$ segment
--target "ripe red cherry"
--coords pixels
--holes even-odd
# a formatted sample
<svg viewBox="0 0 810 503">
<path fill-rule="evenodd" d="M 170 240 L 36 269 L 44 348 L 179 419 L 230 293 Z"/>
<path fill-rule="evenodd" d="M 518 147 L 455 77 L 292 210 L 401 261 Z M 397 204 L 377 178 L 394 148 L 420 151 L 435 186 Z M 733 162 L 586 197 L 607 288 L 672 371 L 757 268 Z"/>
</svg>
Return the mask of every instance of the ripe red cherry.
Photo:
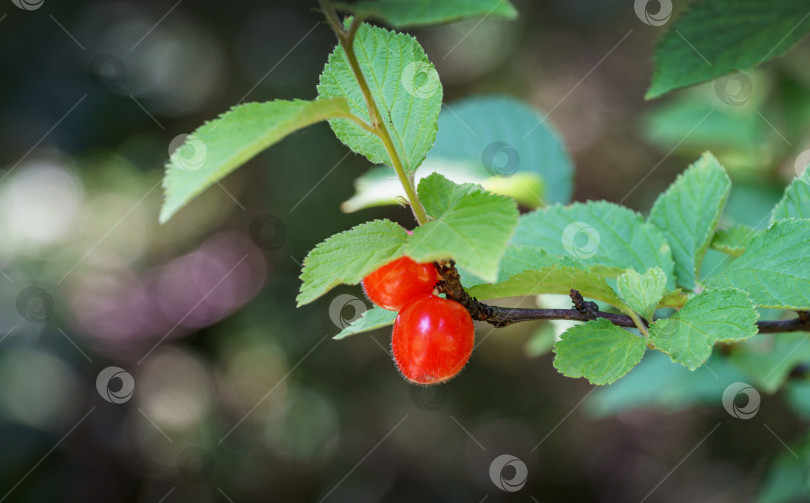
<svg viewBox="0 0 810 503">
<path fill-rule="evenodd" d="M 407 257 L 402 257 L 381 267 L 366 277 L 362 282 L 365 293 L 373 303 L 385 309 L 397 311 L 412 300 L 431 293 L 438 280 L 438 275 L 432 263 L 418 263 Z"/>
<path fill-rule="evenodd" d="M 405 378 L 414 383 L 425 385 L 441 383 L 450 379 L 459 373 L 471 356 L 474 344 L 474 329 L 471 317 L 465 308 L 457 302 L 432 295 L 428 295 L 411 302 L 400 311 L 396 318 L 393 329 L 392 342 L 393 355 L 397 366 Z"/>
</svg>

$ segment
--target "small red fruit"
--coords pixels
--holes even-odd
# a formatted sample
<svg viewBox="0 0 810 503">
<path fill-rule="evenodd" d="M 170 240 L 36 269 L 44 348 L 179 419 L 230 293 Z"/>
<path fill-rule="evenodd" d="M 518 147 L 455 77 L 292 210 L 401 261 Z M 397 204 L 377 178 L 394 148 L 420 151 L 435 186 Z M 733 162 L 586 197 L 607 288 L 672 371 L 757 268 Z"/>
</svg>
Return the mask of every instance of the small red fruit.
<svg viewBox="0 0 810 503">
<path fill-rule="evenodd" d="M 393 355 L 397 366 L 405 378 L 414 383 L 425 385 L 441 383 L 450 379 L 459 373 L 471 356 L 474 344 L 474 326 L 470 315 L 464 307 L 457 302 L 432 295 L 428 295 L 411 302 L 400 311 L 396 318 L 393 329 L 392 342 Z"/>
<path fill-rule="evenodd" d="M 381 267 L 367 276 L 362 282 L 365 293 L 373 303 L 385 309 L 396 311 L 417 298 L 431 293 L 439 278 L 437 273 L 432 263 L 418 263 L 407 257 L 402 257 Z"/>
</svg>

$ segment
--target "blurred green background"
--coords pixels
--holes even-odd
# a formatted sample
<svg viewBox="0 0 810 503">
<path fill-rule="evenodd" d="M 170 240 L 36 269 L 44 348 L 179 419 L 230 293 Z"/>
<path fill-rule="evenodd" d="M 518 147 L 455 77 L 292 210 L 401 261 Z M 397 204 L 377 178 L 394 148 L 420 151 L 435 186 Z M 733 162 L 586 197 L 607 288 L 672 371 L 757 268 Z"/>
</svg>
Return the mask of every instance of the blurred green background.
<svg viewBox="0 0 810 503">
<path fill-rule="evenodd" d="M 810 501 L 810 492 L 777 493 L 780 486 L 801 487 L 807 475 L 804 454 L 787 472 L 788 482 L 766 482 L 768 468 L 797 448 L 808 418 L 804 374 L 791 367 L 779 379 L 794 377 L 786 393 L 764 388 L 757 418 L 741 421 L 725 411 L 720 398 L 728 383 L 747 380 L 744 367 L 717 354 L 710 368 L 691 373 L 652 354 L 622 382 L 594 393 L 586 381 L 563 378 L 553 370 L 549 351 L 555 327 L 537 322 L 493 331 L 488 325 L 478 326 L 478 345 L 463 375 L 439 388 L 411 388 L 396 372 L 389 353 L 390 329 L 333 342 L 330 338 L 368 306 L 359 287 L 343 287 L 301 310 L 294 308 L 301 260 L 318 241 L 363 221 L 385 217 L 413 227 L 411 213 L 396 206 L 344 214 L 338 207 L 354 193 L 352 181 L 370 167 L 362 156 L 348 155 L 324 123 L 298 132 L 206 192 L 165 225 L 157 225 L 164 162 L 175 139 L 240 102 L 314 97 L 319 73 L 336 40 L 311 2 L 58 2 L 51 0 L 28 12 L 7 0 L 0 10 L 0 39 L 3 49 L 0 204 L 0 502 L 342 501 L 347 502 L 751 501 L 767 483 L 778 487 L 773 497 L 761 492 L 762 501 Z M 657 195 L 704 150 L 712 150 L 731 172 L 735 183 L 725 221 L 762 227 L 787 180 L 796 175 L 793 159 L 810 144 L 810 52 L 806 41 L 783 57 L 758 69 L 644 102 L 654 44 L 665 28 L 642 24 L 628 2 L 534 2 L 514 1 L 521 15 L 515 22 L 488 18 L 412 31 L 439 70 L 447 102 L 476 94 L 504 94 L 530 102 L 558 128 L 576 164 L 574 200 L 607 199 L 646 212 Z M 526 486 L 515 492 L 500 490 L 490 477 L 491 462 L 504 453 L 527 465 Z M 520 473 L 514 465 L 503 467 L 505 480 Z M 722 259 L 711 254 L 707 270 Z"/>
</svg>

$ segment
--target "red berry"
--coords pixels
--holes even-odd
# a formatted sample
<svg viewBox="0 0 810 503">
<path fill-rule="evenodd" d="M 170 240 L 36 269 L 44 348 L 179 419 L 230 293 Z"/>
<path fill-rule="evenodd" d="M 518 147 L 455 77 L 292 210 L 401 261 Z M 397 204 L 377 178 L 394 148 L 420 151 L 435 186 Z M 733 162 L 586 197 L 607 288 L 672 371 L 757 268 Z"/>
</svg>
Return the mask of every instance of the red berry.
<svg viewBox="0 0 810 503">
<path fill-rule="evenodd" d="M 438 280 L 438 275 L 432 263 L 418 263 L 407 257 L 402 257 L 381 267 L 366 277 L 362 282 L 365 293 L 373 303 L 385 309 L 397 311 L 412 300 L 431 293 Z"/>
<path fill-rule="evenodd" d="M 474 329 L 471 317 L 465 308 L 457 302 L 432 295 L 428 295 L 411 302 L 400 311 L 396 318 L 393 329 L 392 342 L 393 355 L 397 366 L 405 378 L 414 383 L 426 385 L 444 382 L 458 374 L 470 358 L 474 344 Z"/>
</svg>

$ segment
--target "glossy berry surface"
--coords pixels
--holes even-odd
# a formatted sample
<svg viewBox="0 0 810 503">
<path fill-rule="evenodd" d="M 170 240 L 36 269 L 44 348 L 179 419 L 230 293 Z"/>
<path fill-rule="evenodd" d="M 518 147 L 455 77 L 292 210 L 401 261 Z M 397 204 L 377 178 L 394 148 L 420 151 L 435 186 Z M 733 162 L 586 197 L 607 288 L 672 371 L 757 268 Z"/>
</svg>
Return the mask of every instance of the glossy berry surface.
<svg viewBox="0 0 810 503">
<path fill-rule="evenodd" d="M 400 311 L 396 318 L 393 329 L 392 344 L 394 359 L 398 368 L 405 378 L 414 383 L 426 385 L 444 382 L 458 374 L 470 358 L 474 344 L 474 327 L 470 315 L 464 307 L 457 302 L 430 295 L 411 302 Z"/>
<path fill-rule="evenodd" d="M 431 293 L 438 280 L 438 275 L 432 263 L 418 263 L 407 257 L 402 257 L 381 267 L 366 277 L 362 282 L 365 293 L 374 304 L 385 309 L 396 311 L 415 299 Z"/>
</svg>

